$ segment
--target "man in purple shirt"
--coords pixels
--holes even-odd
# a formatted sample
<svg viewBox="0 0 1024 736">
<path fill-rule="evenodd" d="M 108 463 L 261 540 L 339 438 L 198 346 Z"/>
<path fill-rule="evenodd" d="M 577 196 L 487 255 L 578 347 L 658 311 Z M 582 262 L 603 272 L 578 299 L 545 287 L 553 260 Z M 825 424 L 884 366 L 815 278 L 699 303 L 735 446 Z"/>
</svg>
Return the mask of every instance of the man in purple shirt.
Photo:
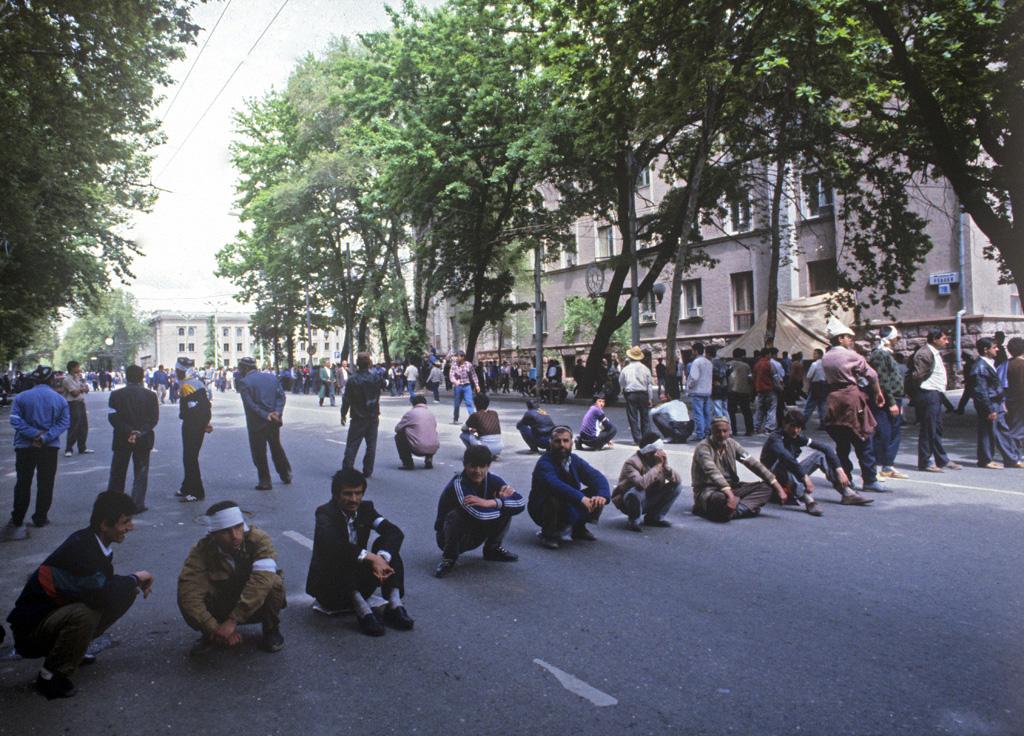
<svg viewBox="0 0 1024 736">
<path fill-rule="evenodd" d="M 576 439 L 576 448 L 581 451 L 584 447 L 594 450 L 599 450 L 605 447 L 614 447 L 612 440 L 617 433 L 617 429 L 603 411 L 605 406 L 605 395 L 601 393 L 596 393 L 593 398 L 592 403 L 582 420 L 579 434 Z"/>
</svg>

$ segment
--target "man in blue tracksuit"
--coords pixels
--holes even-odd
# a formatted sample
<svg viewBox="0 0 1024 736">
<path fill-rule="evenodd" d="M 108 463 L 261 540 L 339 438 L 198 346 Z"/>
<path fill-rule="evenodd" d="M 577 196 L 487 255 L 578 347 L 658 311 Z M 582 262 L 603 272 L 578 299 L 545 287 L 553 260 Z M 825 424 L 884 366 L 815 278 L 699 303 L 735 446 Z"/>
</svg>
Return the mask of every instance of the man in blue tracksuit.
<svg viewBox="0 0 1024 736">
<path fill-rule="evenodd" d="M 67 401 L 51 387 L 52 367 L 39 365 L 29 376 L 35 386 L 16 395 L 11 409 L 10 422 L 15 432 L 14 441 L 16 460 L 15 466 L 17 478 L 14 493 L 14 504 L 10 521 L 0 536 L 3 541 L 26 539 L 28 534 L 22 523 L 30 503 L 33 476 L 37 479 L 36 507 L 32 519 L 35 526 L 42 527 L 48 523 L 48 512 L 51 505 L 60 444 L 60 436 L 70 427 L 70 413 Z"/>
<path fill-rule="evenodd" d="M 282 419 L 286 398 L 280 383 L 272 373 L 259 371 L 252 357 L 241 358 L 238 365 L 240 376 L 235 385 L 244 405 L 251 455 L 258 474 L 258 483 L 255 490 L 271 490 L 272 486 L 267 458 L 268 444 L 275 469 L 285 485 L 291 483 L 292 476 L 290 464 L 280 441 L 280 430 L 283 423 Z"/>
<path fill-rule="evenodd" d="M 533 471 L 531 490 L 528 502 L 528 514 L 541 528 L 538 536 L 542 545 L 549 549 L 558 549 L 569 529 L 573 540 L 593 541 L 597 538 L 585 527 L 587 523 L 597 523 L 603 508 L 610 498 L 610 486 L 603 474 L 577 455 L 572 453 L 573 441 L 572 430 L 565 426 L 558 426 L 552 431 L 549 450 L 538 461 Z"/>
</svg>

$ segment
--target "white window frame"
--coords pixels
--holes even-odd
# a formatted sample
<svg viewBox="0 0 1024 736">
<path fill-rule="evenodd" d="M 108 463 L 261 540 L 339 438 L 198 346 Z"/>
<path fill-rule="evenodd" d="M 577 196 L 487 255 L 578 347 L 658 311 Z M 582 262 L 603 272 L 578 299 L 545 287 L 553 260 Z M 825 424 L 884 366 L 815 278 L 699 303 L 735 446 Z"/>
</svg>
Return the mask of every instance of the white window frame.
<svg viewBox="0 0 1024 736">
<path fill-rule="evenodd" d="M 753 215 L 750 193 L 745 191 L 736 198 L 730 198 L 727 202 L 726 227 L 727 232 L 731 234 L 739 234 L 753 231 Z"/>
<path fill-rule="evenodd" d="M 602 226 L 596 226 L 595 245 L 595 260 L 608 260 L 614 256 L 615 238 L 615 229 L 610 225 L 604 225 Z"/>
<path fill-rule="evenodd" d="M 804 201 L 804 210 L 808 218 L 820 217 L 832 214 L 834 205 L 834 194 L 826 176 L 819 172 L 805 172 L 802 177 L 802 190 Z"/>
<path fill-rule="evenodd" d="M 698 278 L 683 281 L 684 311 L 684 319 L 692 319 L 703 318 L 702 289 L 702 280 Z"/>
</svg>

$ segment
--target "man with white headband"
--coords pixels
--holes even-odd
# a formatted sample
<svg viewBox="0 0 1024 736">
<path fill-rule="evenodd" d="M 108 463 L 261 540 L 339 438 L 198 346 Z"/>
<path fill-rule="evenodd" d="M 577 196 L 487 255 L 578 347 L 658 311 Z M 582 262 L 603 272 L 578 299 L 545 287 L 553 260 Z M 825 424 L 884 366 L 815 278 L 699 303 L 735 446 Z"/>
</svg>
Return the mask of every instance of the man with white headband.
<svg viewBox="0 0 1024 736">
<path fill-rule="evenodd" d="M 313 609 L 328 616 L 355 610 L 360 629 L 368 636 L 380 636 L 386 633 L 383 623 L 397 630 L 411 630 L 415 624 L 403 605 L 404 585 L 404 567 L 400 552 L 404 536 L 401 529 L 378 513 L 371 501 L 364 500 L 367 485 L 366 476 L 353 468 L 344 468 L 333 475 L 331 486 L 331 500 L 317 508 L 313 550 L 306 585 L 306 592 L 317 600 Z M 371 548 L 368 542 L 373 531 L 378 535 Z"/>
<path fill-rule="evenodd" d="M 645 514 L 644 525 L 651 527 L 670 527 L 671 523 L 664 518 L 681 492 L 681 477 L 669 464 L 663 441 L 656 432 L 646 432 L 641 439 L 641 446 L 638 451 L 626 459 L 620 472 L 619 481 L 612 493 L 611 502 L 627 516 L 627 529 L 636 532 L 642 531 L 639 521 L 640 515 Z"/>
<path fill-rule="evenodd" d="M 246 523 L 241 510 L 234 501 L 221 501 L 210 507 L 204 517 L 208 532 L 190 551 L 179 576 L 177 593 L 179 609 L 189 626 L 202 634 L 198 650 L 213 645 L 235 647 L 243 641 L 237 626 L 259 622 L 262 626 L 262 648 L 270 653 L 283 649 L 284 639 L 280 632 L 279 611 L 286 606 L 284 586 L 271 538 L 267 533 Z"/>
</svg>

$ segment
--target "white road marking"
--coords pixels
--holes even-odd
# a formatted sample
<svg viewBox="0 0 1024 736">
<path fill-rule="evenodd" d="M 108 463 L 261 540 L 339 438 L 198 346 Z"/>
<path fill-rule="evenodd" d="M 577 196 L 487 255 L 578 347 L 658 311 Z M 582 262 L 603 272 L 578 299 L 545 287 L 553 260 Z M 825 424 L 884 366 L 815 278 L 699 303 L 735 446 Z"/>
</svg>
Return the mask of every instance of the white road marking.
<svg viewBox="0 0 1024 736">
<path fill-rule="evenodd" d="M 313 540 L 300 533 L 291 530 L 283 532 L 283 535 L 303 546 L 310 550 L 313 550 Z"/>
<path fill-rule="evenodd" d="M 619 704 L 617 699 L 595 688 L 576 677 L 540 659 L 536 658 L 532 661 L 552 673 L 563 687 L 573 693 L 591 702 L 596 706 L 601 707 L 613 706 Z"/>
<path fill-rule="evenodd" d="M 104 466 L 97 466 L 79 470 L 64 471 L 59 474 L 65 476 L 70 476 L 81 475 L 97 471 L 108 470 L 108 468 Z"/>
<path fill-rule="evenodd" d="M 327 441 L 336 444 L 344 446 L 346 445 L 346 442 L 329 438 L 325 438 L 326 440 Z"/>
<path fill-rule="evenodd" d="M 943 483 L 929 480 L 907 479 L 888 479 L 895 483 L 906 483 L 904 482 L 916 483 L 931 486 L 937 486 L 949 488 L 970 490 L 1017 496 L 1024 496 L 1024 492 L 957 484 L 949 483 Z"/>
</svg>

